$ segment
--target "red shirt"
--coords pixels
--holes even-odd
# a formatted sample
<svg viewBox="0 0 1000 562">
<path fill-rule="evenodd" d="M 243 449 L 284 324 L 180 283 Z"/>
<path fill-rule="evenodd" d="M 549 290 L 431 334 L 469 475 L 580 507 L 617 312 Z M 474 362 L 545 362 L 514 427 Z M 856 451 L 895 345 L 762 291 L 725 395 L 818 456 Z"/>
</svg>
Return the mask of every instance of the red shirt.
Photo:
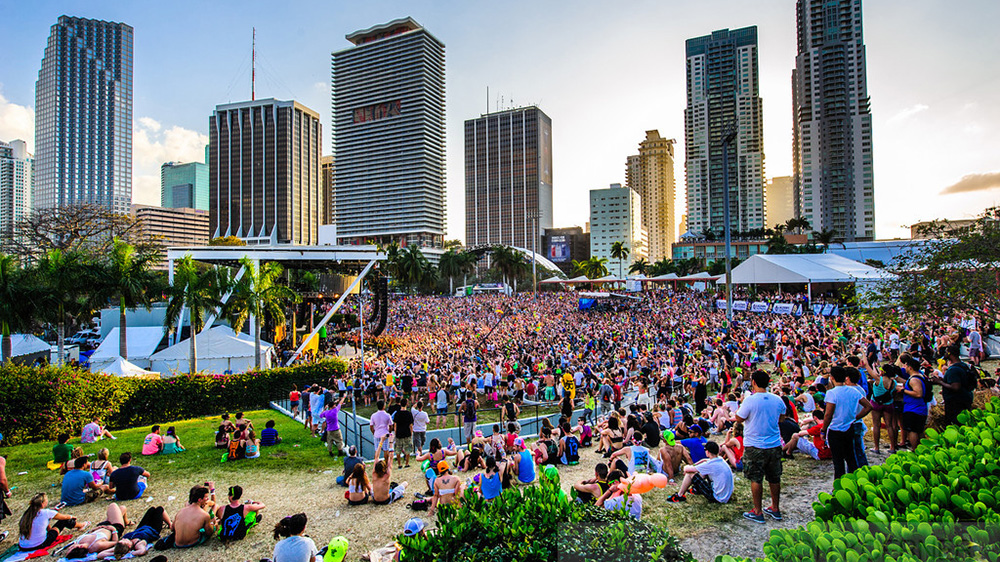
<svg viewBox="0 0 1000 562">
<path fill-rule="evenodd" d="M 817 449 L 819 458 L 823 460 L 832 458 L 832 454 L 826 442 L 821 435 L 822 429 L 822 423 L 810 427 L 807 431 L 808 435 L 812 436 L 813 444 Z"/>
</svg>

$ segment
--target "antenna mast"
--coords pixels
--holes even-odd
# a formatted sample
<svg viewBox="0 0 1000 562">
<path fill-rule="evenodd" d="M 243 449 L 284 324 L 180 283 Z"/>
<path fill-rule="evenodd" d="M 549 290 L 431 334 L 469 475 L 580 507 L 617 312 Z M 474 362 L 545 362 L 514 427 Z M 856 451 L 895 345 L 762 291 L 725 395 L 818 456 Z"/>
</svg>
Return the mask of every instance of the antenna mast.
<svg viewBox="0 0 1000 562">
<path fill-rule="evenodd" d="M 252 42 L 252 67 L 251 90 L 251 101 L 255 100 L 255 27 L 251 29 L 253 29 Z"/>
</svg>

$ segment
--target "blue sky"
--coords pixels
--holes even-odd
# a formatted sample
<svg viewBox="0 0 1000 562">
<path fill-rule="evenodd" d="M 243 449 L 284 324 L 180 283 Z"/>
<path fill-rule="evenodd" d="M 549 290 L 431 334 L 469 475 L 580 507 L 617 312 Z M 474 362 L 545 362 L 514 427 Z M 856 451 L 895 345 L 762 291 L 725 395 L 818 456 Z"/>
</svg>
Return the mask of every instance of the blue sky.
<svg viewBox="0 0 1000 562">
<path fill-rule="evenodd" d="M 462 175 L 462 122 L 487 110 L 486 88 L 490 90 L 490 107 L 537 104 L 553 119 L 555 225 L 582 225 L 587 219 L 587 191 L 624 181 L 625 160 L 650 128 L 680 143 L 676 165 L 678 214 L 683 211 L 684 40 L 719 29 L 758 25 L 767 177 L 791 173 L 791 74 L 795 53 L 795 0 L 581 1 L 395 1 L 190 1 L 0 1 L 0 38 L 0 140 L 32 137 L 34 85 L 50 26 L 63 14 L 127 22 L 135 28 L 135 202 L 159 203 L 159 166 L 163 161 L 201 159 L 209 117 L 216 104 L 249 99 L 250 28 L 257 27 L 257 97 L 297 98 L 323 115 L 325 153 L 329 153 L 330 52 L 348 47 L 345 34 L 409 14 L 447 45 L 448 237 L 464 236 L 464 179 Z M 1000 1 L 870 0 L 864 4 L 869 90 L 872 99 L 877 237 L 906 236 L 905 224 L 932 218 L 963 218 L 1000 201 L 1000 103 L 1000 37 L 993 27 L 1000 18 Z"/>
</svg>

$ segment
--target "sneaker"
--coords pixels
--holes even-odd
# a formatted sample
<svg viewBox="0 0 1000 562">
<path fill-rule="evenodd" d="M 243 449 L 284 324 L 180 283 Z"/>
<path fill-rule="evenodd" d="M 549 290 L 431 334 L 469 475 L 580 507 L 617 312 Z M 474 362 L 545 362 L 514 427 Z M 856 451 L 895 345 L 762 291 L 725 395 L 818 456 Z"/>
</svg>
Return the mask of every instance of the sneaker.
<svg viewBox="0 0 1000 562">
<path fill-rule="evenodd" d="M 771 509 L 770 507 L 763 507 L 763 513 L 767 515 L 773 519 L 777 521 L 782 521 L 782 516 L 780 511 Z"/>
<path fill-rule="evenodd" d="M 677 503 L 686 502 L 686 497 L 684 496 L 679 495 L 675 493 L 668 498 L 667 501 L 673 503 Z"/>
<path fill-rule="evenodd" d="M 8 537 L 9 533 L 10 532 L 5 531 L 1 531 L 3 532 L 0 532 L 0 542 L 3 542 Z"/>
<path fill-rule="evenodd" d="M 743 518 L 762 524 L 766 523 L 763 514 L 756 513 L 752 511 L 748 512 L 743 512 Z"/>
</svg>

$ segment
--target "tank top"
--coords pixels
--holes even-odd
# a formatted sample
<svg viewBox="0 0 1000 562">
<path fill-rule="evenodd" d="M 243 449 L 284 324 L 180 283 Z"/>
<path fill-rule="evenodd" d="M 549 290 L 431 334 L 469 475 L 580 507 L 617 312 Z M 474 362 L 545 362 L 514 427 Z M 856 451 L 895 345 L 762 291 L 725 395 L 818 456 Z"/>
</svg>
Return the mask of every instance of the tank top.
<svg viewBox="0 0 1000 562">
<path fill-rule="evenodd" d="M 518 462 L 518 478 L 521 483 L 530 483 L 534 481 L 535 477 L 534 461 L 530 452 L 521 450 Z"/>
<path fill-rule="evenodd" d="M 290 394 L 290 400 L 293 401 L 299 401 L 300 395 L 301 394 L 297 391 L 292 391 Z"/>
<path fill-rule="evenodd" d="M 244 510 L 244 506 L 240 505 L 235 508 L 226 504 L 221 520 L 220 538 L 227 540 L 242 540 L 246 535 L 247 530 L 245 522 Z"/>
<path fill-rule="evenodd" d="M 475 400 L 471 398 L 467 398 L 465 402 L 464 416 L 463 420 L 468 423 L 477 421 L 475 404 Z"/>
<path fill-rule="evenodd" d="M 928 383 L 921 375 L 913 375 L 907 379 L 905 386 L 906 390 L 913 390 L 910 384 L 911 378 L 919 378 L 923 384 L 923 396 L 919 397 L 915 397 L 905 394 L 903 400 L 904 404 L 903 413 L 913 413 L 919 415 L 928 415 L 928 410 L 927 401 L 925 400 L 928 390 Z"/>
<path fill-rule="evenodd" d="M 502 485 L 499 473 L 494 473 L 491 478 L 484 475 L 481 479 L 481 489 L 483 498 L 487 500 L 493 499 L 499 496 L 502 490 Z"/>
</svg>

